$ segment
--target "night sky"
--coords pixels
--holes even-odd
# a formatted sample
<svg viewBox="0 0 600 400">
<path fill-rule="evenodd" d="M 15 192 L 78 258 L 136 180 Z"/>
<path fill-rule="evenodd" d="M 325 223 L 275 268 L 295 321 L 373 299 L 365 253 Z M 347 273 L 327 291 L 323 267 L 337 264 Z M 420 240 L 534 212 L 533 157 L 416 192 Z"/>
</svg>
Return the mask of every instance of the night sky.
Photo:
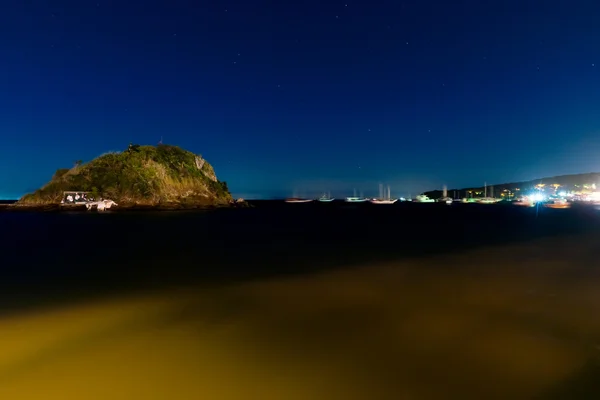
<svg viewBox="0 0 600 400">
<path fill-rule="evenodd" d="M 70 167 L 76 159 L 89 160 L 105 152 L 125 149 L 129 143 L 156 144 L 160 139 L 203 155 L 215 168 L 219 179 L 227 181 L 234 196 L 250 198 L 299 195 L 312 196 L 326 189 L 336 196 L 351 195 L 354 188 L 367 194 L 377 194 L 379 182 L 390 184 L 396 196 L 438 188 L 489 184 L 571 173 L 600 171 L 600 1 L 469 0 L 259 1 L 255 0 L 207 1 L 4 0 L 0 21 L 1 42 L 0 197 L 18 197 L 48 181 L 57 168 Z"/>
</svg>

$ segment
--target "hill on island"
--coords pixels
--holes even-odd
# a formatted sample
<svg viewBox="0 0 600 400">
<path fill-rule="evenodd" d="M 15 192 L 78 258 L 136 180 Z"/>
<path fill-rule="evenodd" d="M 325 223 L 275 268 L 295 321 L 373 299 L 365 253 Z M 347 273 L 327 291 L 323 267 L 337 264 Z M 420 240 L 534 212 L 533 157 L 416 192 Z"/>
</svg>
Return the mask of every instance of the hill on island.
<svg viewBox="0 0 600 400">
<path fill-rule="evenodd" d="M 226 204 L 233 201 L 226 184 L 218 180 L 212 166 L 200 156 L 176 146 L 162 145 L 148 146 L 130 145 L 126 151 L 106 153 L 86 163 L 79 162 L 72 168 L 59 169 L 45 186 L 21 198 L 18 203 L 31 205 L 54 204 L 60 203 L 66 191 L 89 192 L 93 198 L 109 198 L 122 205 L 141 205 L 145 206 L 166 205 L 197 206 Z"/>
<path fill-rule="evenodd" d="M 573 191 L 592 190 L 596 185 L 600 187 L 600 173 L 589 173 L 565 175 L 541 178 L 528 181 L 495 184 L 487 186 L 487 195 L 494 194 L 495 197 L 516 197 L 529 191 L 536 189 L 541 189 L 547 191 Z M 448 189 L 448 196 L 453 197 L 456 192 L 456 197 L 462 198 L 467 197 L 479 197 L 483 196 L 485 189 L 484 185 L 476 187 Z M 429 197 L 434 199 L 442 197 L 442 190 L 434 190 L 423 193 Z"/>
</svg>

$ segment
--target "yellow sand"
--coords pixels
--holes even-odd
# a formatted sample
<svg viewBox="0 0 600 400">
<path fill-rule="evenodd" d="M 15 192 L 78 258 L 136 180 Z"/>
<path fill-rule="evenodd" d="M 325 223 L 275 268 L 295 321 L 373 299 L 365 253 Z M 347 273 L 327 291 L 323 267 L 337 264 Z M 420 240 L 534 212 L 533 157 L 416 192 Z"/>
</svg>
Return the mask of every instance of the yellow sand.
<svg viewBox="0 0 600 400">
<path fill-rule="evenodd" d="M 265 399 L 471 399 L 526 399 L 536 395 L 550 394 L 578 375 L 585 364 L 599 352 L 600 320 L 597 316 L 600 294 L 596 281 L 587 277 L 584 262 L 593 270 L 593 259 L 586 258 L 596 242 L 591 238 L 575 238 L 565 243 L 565 239 L 550 239 L 530 244 L 480 250 L 449 256 L 407 261 L 392 265 L 371 266 L 313 275 L 233 285 L 209 290 L 198 288 L 117 298 L 9 317 L 0 320 L 0 399 L 86 400 L 91 399 Z"/>
</svg>

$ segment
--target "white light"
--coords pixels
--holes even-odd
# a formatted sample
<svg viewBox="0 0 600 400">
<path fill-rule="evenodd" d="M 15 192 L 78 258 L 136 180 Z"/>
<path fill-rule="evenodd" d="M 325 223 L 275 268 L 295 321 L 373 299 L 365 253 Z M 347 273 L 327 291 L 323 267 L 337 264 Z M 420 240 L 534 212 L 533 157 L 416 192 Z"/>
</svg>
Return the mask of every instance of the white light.
<svg viewBox="0 0 600 400">
<path fill-rule="evenodd" d="M 534 193 L 530 196 L 532 200 L 537 202 L 542 201 L 544 200 L 545 196 L 541 193 Z"/>
<path fill-rule="evenodd" d="M 589 199 L 595 201 L 600 200 L 600 192 L 594 192 L 589 195 Z"/>
</svg>

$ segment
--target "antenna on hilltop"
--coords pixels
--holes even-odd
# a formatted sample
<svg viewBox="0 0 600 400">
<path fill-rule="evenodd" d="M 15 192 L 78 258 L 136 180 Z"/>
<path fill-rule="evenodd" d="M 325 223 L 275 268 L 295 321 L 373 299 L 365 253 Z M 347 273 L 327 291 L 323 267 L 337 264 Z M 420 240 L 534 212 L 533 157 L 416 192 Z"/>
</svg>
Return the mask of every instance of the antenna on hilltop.
<svg viewBox="0 0 600 400">
<path fill-rule="evenodd" d="M 163 138 L 161 135 L 160 141 L 157 143 L 160 145 L 164 144 L 163 143 Z"/>
</svg>

